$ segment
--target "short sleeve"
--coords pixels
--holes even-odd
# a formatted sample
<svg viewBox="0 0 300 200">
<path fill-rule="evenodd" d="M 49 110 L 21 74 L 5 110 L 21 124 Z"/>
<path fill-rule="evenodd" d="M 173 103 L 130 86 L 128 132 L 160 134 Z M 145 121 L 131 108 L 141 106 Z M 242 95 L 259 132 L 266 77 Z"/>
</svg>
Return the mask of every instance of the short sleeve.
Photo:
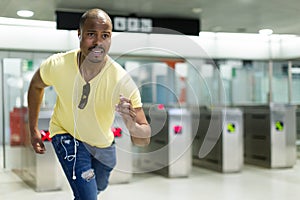
<svg viewBox="0 0 300 200">
<path fill-rule="evenodd" d="M 126 97 L 130 99 L 132 104 L 133 108 L 137 108 L 142 107 L 141 97 L 140 92 L 136 84 L 128 73 L 126 73 L 126 74 L 122 79 L 121 90 L 121 94 L 122 94 Z"/>
<path fill-rule="evenodd" d="M 48 58 L 43 62 L 42 63 L 40 67 L 40 74 L 41 78 L 45 84 L 50 86 L 51 85 L 53 84 L 51 80 L 52 80 L 52 69 L 54 65 L 53 62 L 54 64 L 53 58 L 54 60 L 53 56 L 52 56 Z"/>
</svg>

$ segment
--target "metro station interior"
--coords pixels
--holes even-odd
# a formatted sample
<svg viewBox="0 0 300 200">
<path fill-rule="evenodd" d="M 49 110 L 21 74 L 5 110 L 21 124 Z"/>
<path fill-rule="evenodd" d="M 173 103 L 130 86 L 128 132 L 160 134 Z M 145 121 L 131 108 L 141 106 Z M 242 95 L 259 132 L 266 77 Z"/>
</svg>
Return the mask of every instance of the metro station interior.
<svg viewBox="0 0 300 200">
<path fill-rule="evenodd" d="M 121 1 L 58 1 L 3 0 L 0 4 L 0 67 L 1 93 L 0 125 L 0 199 L 37 199 L 41 200 L 56 199 L 72 199 L 72 193 L 60 166 L 47 133 L 56 98 L 55 90 L 51 86 L 45 90 L 39 120 L 39 129 L 45 131 L 44 140 L 47 150 L 45 155 L 36 155 L 31 147 L 28 129 L 27 102 L 28 88 L 31 78 L 42 62 L 53 54 L 79 48 L 76 26 L 77 18 L 72 15 L 81 15 L 85 10 L 95 7 L 101 8 L 111 14 L 115 29 L 109 54 L 118 63 L 130 74 L 140 91 L 144 111 L 151 128 L 151 143 L 146 147 L 137 147 L 132 144 L 129 133 L 120 116 L 116 114 L 112 128 L 117 149 L 117 164 L 111 175 L 109 187 L 97 199 L 156 199 L 160 200 L 233 199 L 255 199 L 260 200 L 299 199 L 300 169 L 300 42 L 299 3 L 295 0 L 282 1 L 231 0 L 221 1 L 195 0 L 183 2 L 178 0 L 156 1 L 139 1 L 135 0 Z M 34 10 L 34 15 L 30 18 L 20 17 L 15 13 L 19 9 Z M 149 21 L 153 24 L 160 22 L 164 27 L 147 26 Z M 179 28 L 174 30 L 166 26 L 176 22 Z M 273 31 L 266 34 L 257 33 L 262 28 Z"/>
</svg>

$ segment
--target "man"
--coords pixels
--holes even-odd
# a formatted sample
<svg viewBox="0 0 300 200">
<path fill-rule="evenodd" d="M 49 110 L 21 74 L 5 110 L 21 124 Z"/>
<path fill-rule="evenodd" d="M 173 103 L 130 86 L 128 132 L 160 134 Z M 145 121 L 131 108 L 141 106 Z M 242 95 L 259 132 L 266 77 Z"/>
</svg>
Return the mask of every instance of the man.
<svg viewBox="0 0 300 200">
<path fill-rule="evenodd" d="M 111 128 L 115 110 L 120 114 L 131 136 L 132 141 L 135 145 L 142 146 L 148 145 L 150 141 L 151 129 L 144 115 L 139 91 L 124 69 L 110 58 L 107 54 L 111 45 L 112 23 L 107 13 L 99 9 L 92 9 L 84 13 L 81 18 L 78 33 L 80 44 L 80 49 L 53 55 L 43 62 L 32 78 L 29 88 L 28 95 L 29 122 L 32 145 L 36 153 L 43 154 L 46 150 L 42 141 L 40 132 L 38 128 L 38 118 L 40 107 L 44 92 L 44 88 L 51 85 L 56 90 L 57 98 L 49 128 L 53 146 L 74 194 L 75 199 L 88 200 L 97 200 L 97 195 L 107 187 L 110 173 L 115 165 L 115 151 L 114 138 Z"/>
</svg>

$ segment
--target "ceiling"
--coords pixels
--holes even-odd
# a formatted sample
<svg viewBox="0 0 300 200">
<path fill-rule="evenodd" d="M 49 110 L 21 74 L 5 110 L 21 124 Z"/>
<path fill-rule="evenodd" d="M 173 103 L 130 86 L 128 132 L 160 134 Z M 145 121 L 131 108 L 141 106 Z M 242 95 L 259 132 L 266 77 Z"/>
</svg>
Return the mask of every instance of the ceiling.
<svg viewBox="0 0 300 200">
<path fill-rule="evenodd" d="M 0 17 L 19 18 L 16 14 L 17 10 L 24 9 L 34 10 L 35 14 L 31 19 L 55 21 L 55 10 L 68 11 L 78 11 L 82 12 L 91 8 L 98 7 L 106 10 L 109 14 L 122 15 L 134 14 L 138 16 L 157 17 L 179 17 L 186 18 L 201 19 L 201 31 L 228 32 L 236 32 L 257 33 L 259 29 L 266 28 L 273 29 L 275 34 L 295 34 L 300 35 L 300 0 L 1 0 L 0 5 Z M 193 8 L 201 8 L 202 12 L 193 12 Z"/>
</svg>

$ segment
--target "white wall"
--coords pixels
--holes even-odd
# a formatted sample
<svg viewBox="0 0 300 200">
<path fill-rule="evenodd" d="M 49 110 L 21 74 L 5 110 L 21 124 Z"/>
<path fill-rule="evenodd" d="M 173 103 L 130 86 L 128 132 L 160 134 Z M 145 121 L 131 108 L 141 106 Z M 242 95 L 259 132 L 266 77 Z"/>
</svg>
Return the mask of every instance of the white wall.
<svg viewBox="0 0 300 200">
<path fill-rule="evenodd" d="M 1 35 L 0 40 L 0 49 L 18 50 L 22 50 L 45 51 L 60 51 L 69 49 L 75 46 L 71 44 L 72 32 L 47 28 L 32 27 L 10 26 L 1 25 L 0 28 Z"/>
<path fill-rule="evenodd" d="M 294 36 L 289 36 L 291 37 L 287 37 L 283 39 L 282 40 L 282 49 L 281 53 L 282 57 L 297 57 L 299 58 L 300 53 L 299 49 L 300 45 L 300 37 Z"/>
<path fill-rule="evenodd" d="M 300 42 L 299 37 L 281 35 L 263 36 L 255 34 L 219 33 L 200 32 L 199 37 L 195 36 L 174 35 L 154 34 L 124 33 L 113 33 L 113 38 L 110 53 L 117 55 L 123 54 L 153 56 L 165 56 L 189 58 L 205 57 L 220 58 L 255 59 L 284 58 L 285 59 L 299 57 L 300 53 L 298 49 Z M 78 47 L 77 31 L 56 30 L 54 22 L 29 21 L 33 24 L 29 24 L 26 20 L 18 20 L 14 23 L 0 18 L 0 49 L 39 51 L 65 51 Z"/>
</svg>

